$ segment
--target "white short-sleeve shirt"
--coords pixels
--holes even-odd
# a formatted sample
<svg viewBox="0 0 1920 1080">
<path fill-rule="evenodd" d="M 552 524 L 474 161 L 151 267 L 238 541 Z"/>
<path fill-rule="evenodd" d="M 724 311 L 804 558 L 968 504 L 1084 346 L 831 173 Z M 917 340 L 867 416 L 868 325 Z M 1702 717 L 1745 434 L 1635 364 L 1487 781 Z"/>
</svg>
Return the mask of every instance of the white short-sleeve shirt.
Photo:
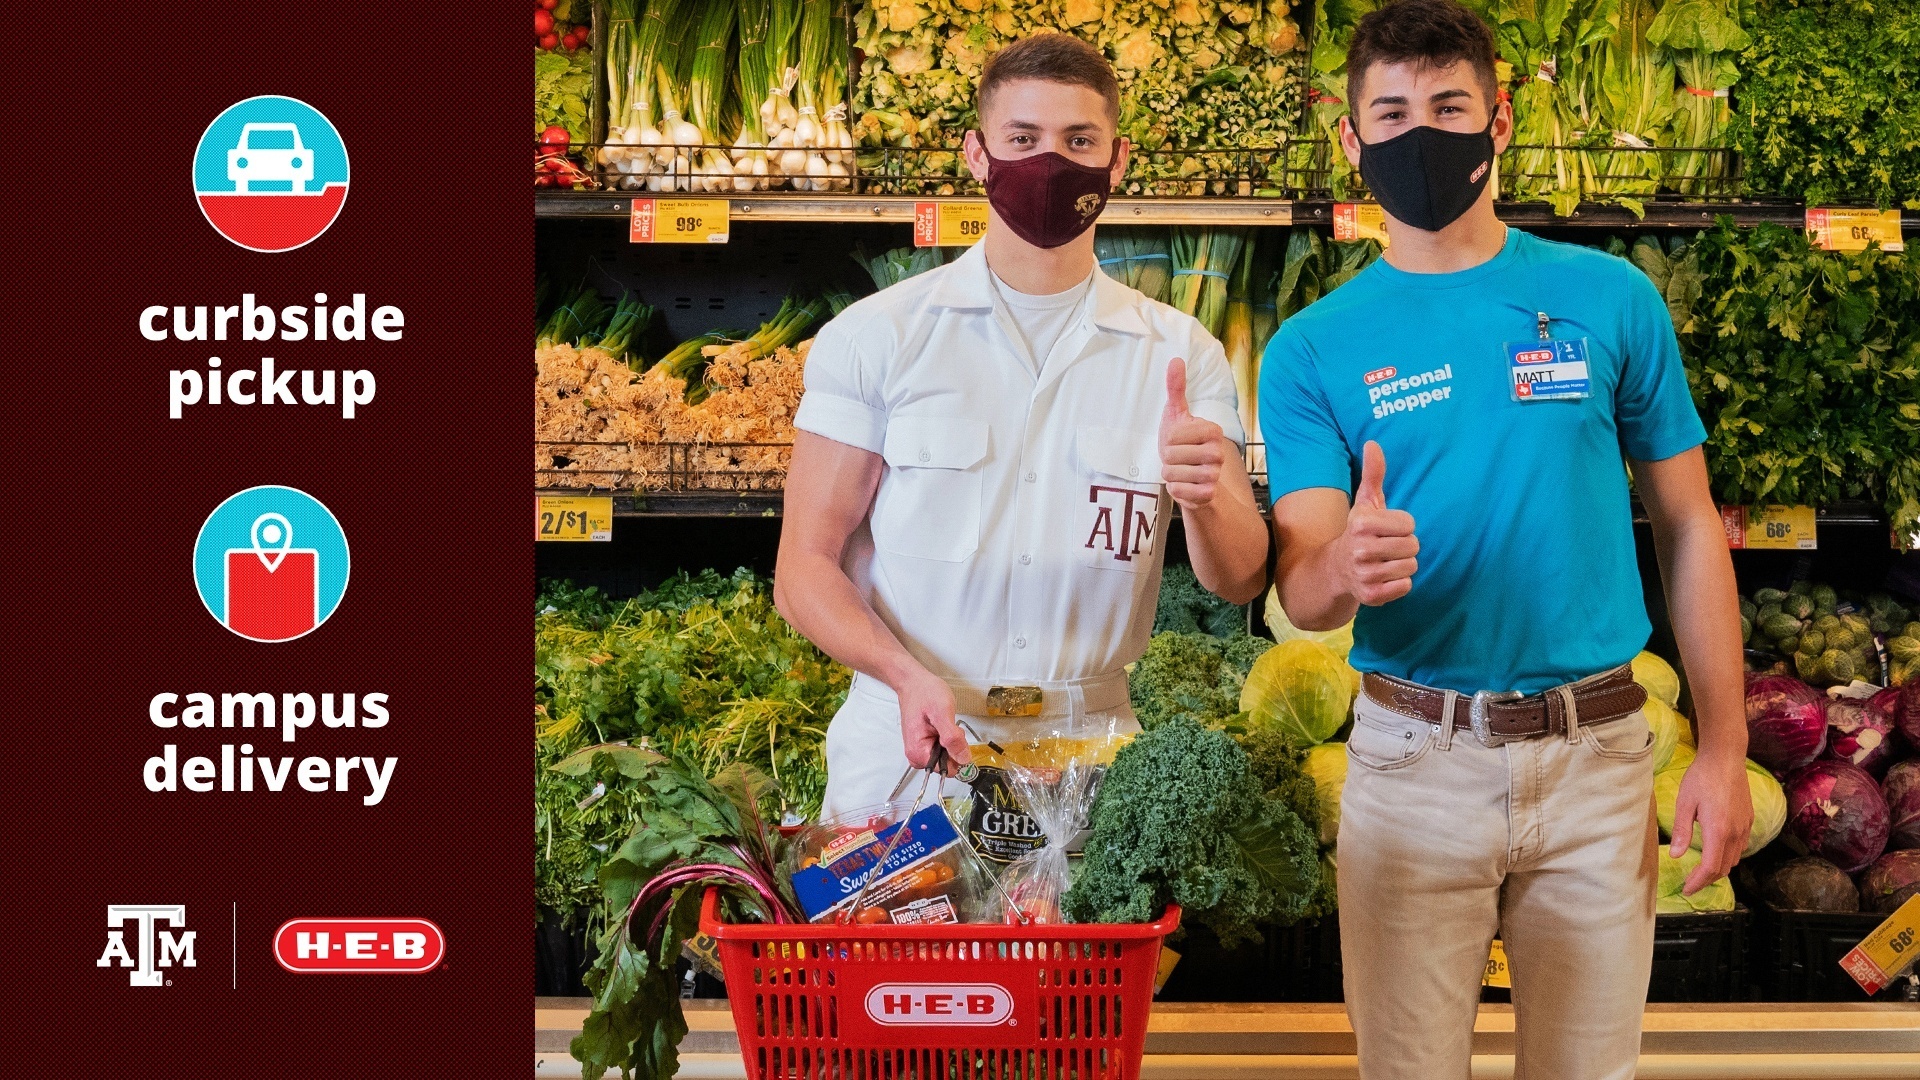
<svg viewBox="0 0 1920 1080">
<path fill-rule="evenodd" d="M 1150 637 L 1171 503 L 1163 488 L 1157 442 L 1169 361 L 1186 360 L 1190 409 L 1243 445 L 1234 385 L 1222 346 L 1193 319 L 1098 272 L 1078 315 L 1035 372 L 1004 328 L 1008 313 L 995 300 L 982 245 L 957 260 L 858 301 L 820 330 L 809 353 L 796 427 L 882 456 L 885 464 L 869 519 L 852 539 L 844 568 L 877 613 L 918 660 L 941 677 L 987 682 L 1082 679 L 1115 671 L 1142 655 Z"/>
</svg>

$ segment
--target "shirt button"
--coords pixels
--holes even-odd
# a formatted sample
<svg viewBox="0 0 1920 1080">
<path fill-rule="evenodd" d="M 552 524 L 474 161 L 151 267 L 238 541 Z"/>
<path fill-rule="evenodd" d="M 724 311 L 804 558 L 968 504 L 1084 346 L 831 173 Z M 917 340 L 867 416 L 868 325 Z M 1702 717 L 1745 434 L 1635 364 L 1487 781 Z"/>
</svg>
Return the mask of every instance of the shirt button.
<svg viewBox="0 0 1920 1080">
<path fill-rule="evenodd" d="M 1031 556 L 1028 554 L 1023 554 L 1019 556 L 1019 562 L 1023 565 L 1027 565 L 1031 563 Z"/>
<path fill-rule="evenodd" d="M 1137 478 L 1139 474 L 1139 470 L 1137 466 L 1128 466 L 1127 475 L 1131 478 Z"/>
<path fill-rule="evenodd" d="M 1025 481 L 1029 483 L 1035 482 L 1037 478 L 1037 473 L 1030 471 L 1025 475 Z"/>
<path fill-rule="evenodd" d="M 1024 637 L 1017 637 L 1014 641 L 1015 648 L 1024 649 L 1028 643 Z"/>
<path fill-rule="evenodd" d="M 919 452 L 918 459 L 924 463 L 930 461 L 931 457 L 930 451 L 924 449 Z"/>
</svg>

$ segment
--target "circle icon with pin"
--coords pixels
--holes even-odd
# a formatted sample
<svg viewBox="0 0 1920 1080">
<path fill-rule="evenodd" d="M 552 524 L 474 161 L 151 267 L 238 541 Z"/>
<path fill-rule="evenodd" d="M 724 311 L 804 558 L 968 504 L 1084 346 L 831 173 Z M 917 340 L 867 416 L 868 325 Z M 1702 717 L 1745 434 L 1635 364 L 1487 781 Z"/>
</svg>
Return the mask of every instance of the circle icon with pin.
<svg viewBox="0 0 1920 1080">
<path fill-rule="evenodd" d="M 304 491 L 282 486 L 258 486 L 233 494 L 214 509 L 201 528 L 192 558 L 198 594 L 212 616 L 235 634 L 253 641 L 274 642 L 293 640 L 313 631 L 335 611 L 345 593 L 349 572 L 348 545 L 337 520 L 326 506 Z"/>
</svg>

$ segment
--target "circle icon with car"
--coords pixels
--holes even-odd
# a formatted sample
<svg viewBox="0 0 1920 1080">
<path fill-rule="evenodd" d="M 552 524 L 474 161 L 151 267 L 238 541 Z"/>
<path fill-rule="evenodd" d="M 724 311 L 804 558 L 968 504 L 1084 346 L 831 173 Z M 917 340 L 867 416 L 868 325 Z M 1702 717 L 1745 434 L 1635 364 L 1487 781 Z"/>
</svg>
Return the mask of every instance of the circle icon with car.
<svg viewBox="0 0 1920 1080">
<path fill-rule="evenodd" d="M 313 106 L 292 97 L 265 95 L 239 101 L 220 113 L 203 133 L 193 161 L 196 198 L 209 223 L 231 242 L 255 252 L 281 252 L 301 247 L 320 237 L 338 216 L 347 193 L 349 170 L 345 145 L 331 122 Z"/>
</svg>

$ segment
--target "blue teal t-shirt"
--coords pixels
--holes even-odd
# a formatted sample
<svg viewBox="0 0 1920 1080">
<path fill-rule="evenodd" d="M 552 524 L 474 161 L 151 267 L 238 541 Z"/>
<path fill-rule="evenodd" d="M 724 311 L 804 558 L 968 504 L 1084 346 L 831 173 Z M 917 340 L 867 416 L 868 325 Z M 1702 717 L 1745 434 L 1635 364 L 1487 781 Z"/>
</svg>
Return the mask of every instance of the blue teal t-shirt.
<svg viewBox="0 0 1920 1080">
<path fill-rule="evenodd" d="M 1510 227 L 1503 250 L 1487 263 L 1452 274 L 1414 274 L 1377 260 L 1354 279 L 1285 322 L 1264 353 L 1258 399 L 1273 499 L 1310 487 L 1354 490 L 1365 441 L 1378 441 L 1384 452 L 1386 505 L 1412 513 L 1421 551 L 1410 594 L 1386 605 L 1359 609 L 1350 661 L 1356 668 L 1466 693 L 1482 690 L 1535 692 L 1623 664 L 1643 647 L 1650 632 L 1636 559 L 1625 459 L 1666 459 L 1705 442 L 1705 431 L 1690 397 L 1669 313 L 1655 286 L 1628 261 L 1594 249 L 1547 241 Z M 1537 312 L 1548 313 L 1553 338 L 1586 338 L 1592 395 L 1583 400 L 1513 401 L 1505 343 L 1537 339 Z"/>
</svg>

